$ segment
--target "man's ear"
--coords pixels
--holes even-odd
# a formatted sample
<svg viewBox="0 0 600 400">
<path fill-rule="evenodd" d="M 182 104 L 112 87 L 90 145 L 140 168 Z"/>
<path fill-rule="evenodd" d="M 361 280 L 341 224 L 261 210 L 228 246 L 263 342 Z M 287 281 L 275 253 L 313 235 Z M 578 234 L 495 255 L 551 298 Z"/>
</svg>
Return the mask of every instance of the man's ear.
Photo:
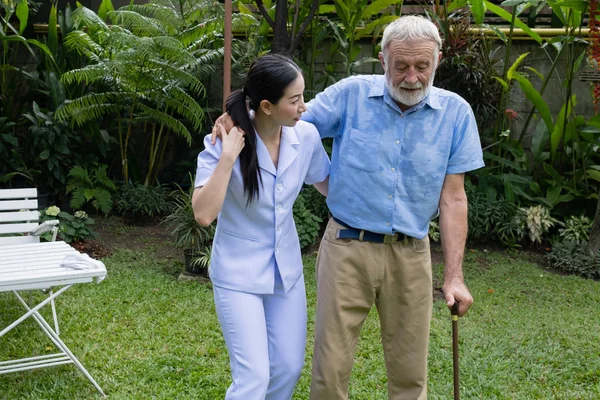
<svg viewBox="0 0 600 400">
<path fill-rule="evenodd" d="M 438 55 L 438 65 L 441 60 L 442 58 L 442 52 L 440 51 Z"/>
<path fill-rule="evenodd" d="M 267 100 L 262 100 L 260 103 L 259 108 L 267 115 L 271 115 L 272 112 L 271 109 L 272 104 Z"/>
<path fill-rule="evenodd" d="M 382 52 L 379 52 L 378 57 L 382 66 L 383 70 L 385 71 L 386 69 L 385 60 L 384 56 Z"/>
</svg>

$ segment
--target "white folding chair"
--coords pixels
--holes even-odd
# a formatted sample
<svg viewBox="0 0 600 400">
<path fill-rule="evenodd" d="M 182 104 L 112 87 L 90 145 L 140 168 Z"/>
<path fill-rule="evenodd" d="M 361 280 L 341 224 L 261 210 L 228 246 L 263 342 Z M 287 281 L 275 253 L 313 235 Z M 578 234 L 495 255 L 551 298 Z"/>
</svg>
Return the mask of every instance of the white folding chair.
<svg viewBox="0 0 600 400">
<path fill-rule="evenodd" d="M 0 362 L 0 375 L 13 372 L 72 363 L 83 373 L 104 397 L 105 393 L 59 337 L 60 332 L 54 300 L 74 284 L 102 280 L 106 275 L 104 264 L 81 254 L 64 242 L 56 242 L 59 221 L 53 220 L 39 224 L 39 213 L 37 209 L 37 189 L 0 189 L 0 292 L 11 291 L 26 310 L 25 314 L 0 331 L 0 338 L 31 316 L 42 330 L 59 349 L 61 353 Z M 25 301 L 18 291 L 45 290 L 49 296 L 33 307 Z M 49 303 L 51 304 L 54 330 L 37 311 Z M 39 236 L 46 232 L 52 232 L 52 242 L 40 242 Z M 62 286 L 55 293 L 51 288 Z M 67 259 L 71 260 L 71 264 L 64 263 Z"/>
</svg>

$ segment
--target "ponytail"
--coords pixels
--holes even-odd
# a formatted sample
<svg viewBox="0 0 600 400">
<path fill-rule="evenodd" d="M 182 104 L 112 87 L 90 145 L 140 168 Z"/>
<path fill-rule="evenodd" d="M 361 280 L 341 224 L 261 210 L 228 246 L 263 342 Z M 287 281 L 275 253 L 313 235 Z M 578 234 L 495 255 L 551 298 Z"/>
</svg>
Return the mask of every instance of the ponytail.
<svg viewBox="0 0 600 400">
<path fill-rule="evenodd" d="M 239 155 L 244 191 L 247 197 L 247 206 L 259 197 L 259 179 L 262 186 L 262 177 L 260 173 L 257 152 L 257 140 L 254 126 L 250 118 L 246 104 L 246 89 L 234 91 L 229 97 L 226 102 L 226 110 L 232 119 L 235 125 L 241 128 L 245 133 L 245 145 Z"/>
</svg>

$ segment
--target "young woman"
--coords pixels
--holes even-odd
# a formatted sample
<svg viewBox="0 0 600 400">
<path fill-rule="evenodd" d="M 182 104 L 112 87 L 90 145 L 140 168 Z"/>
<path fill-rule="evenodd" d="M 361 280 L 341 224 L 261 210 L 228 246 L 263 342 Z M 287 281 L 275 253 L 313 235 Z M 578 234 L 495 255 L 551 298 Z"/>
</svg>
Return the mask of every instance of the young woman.
<svg viewBox="0 0 600 400">
<path fill-rule="evenodd" d="M 205 139 L 205 150 L 199 153 L 193 205 L 196 220 L 203 226 L 208 225 L 218 216 L 209 271 L 213 286 L 216 309 L 229 354 L 233 381 L 224 397 L 228 400 L 282 400 L 291 398 L 303 366 L 306 335 L 306 297 L 299 241 L 291 210 L 303 183 L 313 184 L 326 196 L 330 161 L 322 146 L 319 134 L 314 125 L 298 120 L 306 108 L 303 100 L 304 82 L 300 69 L 289 59 L 280 55 L 266 55 L 255 61 L 250 68 L 244 89 L 231 94 L 226 103 L 227 111 L 236 126 L 228 134 L 222 126 L 218 126 L 221 140 L 212 146 L 209 134 Z"/>
</svg>

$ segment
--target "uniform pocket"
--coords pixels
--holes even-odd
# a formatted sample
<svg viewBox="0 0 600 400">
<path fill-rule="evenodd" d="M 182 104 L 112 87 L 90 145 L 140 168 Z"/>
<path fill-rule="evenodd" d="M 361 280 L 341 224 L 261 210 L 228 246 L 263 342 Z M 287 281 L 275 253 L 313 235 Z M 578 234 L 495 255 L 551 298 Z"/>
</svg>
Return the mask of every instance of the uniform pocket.
<svg viewBox="0 0 600 400">
<path fill-rule="evenodd" d="M 379 146 L 382 134 L 382 132 L 376 133 L 352 128 L 346 133 L 350 136 L 344 140 L 347 142 L 346 157 L 347 165 L 353 168 L 368 172 L 372 172 L 376 170 L 378 166 L 377 160 L 379 159 Z M 370 159 L 370 162 L 365 161 Z"/>
<path fill-rule="evenodd" d="M 222 234 L 234 237 L 240 239 L 254 242 L 258 242 L 258 239 L 241 235 L 230 231 L 223 230 L 222 233 Z"/>
</svg>

